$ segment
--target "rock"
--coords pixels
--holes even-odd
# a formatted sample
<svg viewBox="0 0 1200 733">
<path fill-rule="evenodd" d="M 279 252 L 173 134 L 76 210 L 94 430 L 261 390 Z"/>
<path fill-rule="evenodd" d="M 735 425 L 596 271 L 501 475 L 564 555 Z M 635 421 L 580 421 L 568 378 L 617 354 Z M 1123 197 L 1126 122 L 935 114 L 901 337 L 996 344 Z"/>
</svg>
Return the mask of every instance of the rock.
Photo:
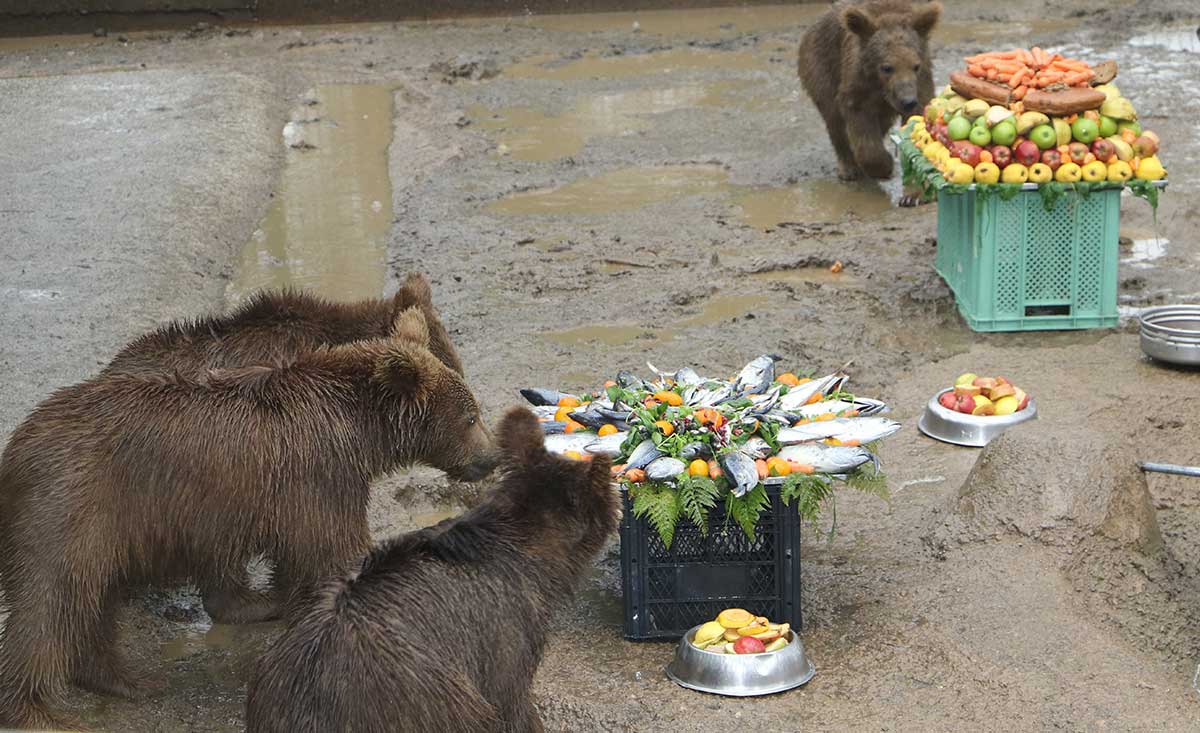
<svg viewBox="0 0 1200 733">
<path fill-rule="evenodd" d="M 486 58 L 471 58 L 464 55 L 460 55 L 451 60 L 436 62 L 429 67 L 431 72 L 441 74 L 447 83 L 453 83 L 460 79 L 469 79 L 475 81 L 493 78 L 499 74 L 500 70 L 494 59 Z"/>
</svg>

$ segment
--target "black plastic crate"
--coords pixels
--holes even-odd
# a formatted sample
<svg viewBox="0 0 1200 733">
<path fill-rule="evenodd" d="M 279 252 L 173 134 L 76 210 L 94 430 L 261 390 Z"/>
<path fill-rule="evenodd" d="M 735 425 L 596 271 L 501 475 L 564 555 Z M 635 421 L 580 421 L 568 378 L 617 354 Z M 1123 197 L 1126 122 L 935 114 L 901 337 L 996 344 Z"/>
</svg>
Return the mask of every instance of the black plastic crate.
<svg viewBox="0 0 1200 733">
<path fill-rule="evenodd" d="M 631 499 L 622 487 L 624 511 L 620 532 L 625 638 L 632 640 L 677 639 L 693 626 L 714 619 L 724 608 L 739 607 L 777 622 L 788 622 L 797 630 L 801 629 L 800 518 L 795 506 L 783 505 L 778 487 L 766 487 L 771 506 L 762 512 L 752 541 L 732 518 L 726 522 L 723 500 L 710 511 L 707 537 L 690 521 L 680 517 L 669 551 L 658 534 L 646 521 L 633 516 Z"/>
</svg>

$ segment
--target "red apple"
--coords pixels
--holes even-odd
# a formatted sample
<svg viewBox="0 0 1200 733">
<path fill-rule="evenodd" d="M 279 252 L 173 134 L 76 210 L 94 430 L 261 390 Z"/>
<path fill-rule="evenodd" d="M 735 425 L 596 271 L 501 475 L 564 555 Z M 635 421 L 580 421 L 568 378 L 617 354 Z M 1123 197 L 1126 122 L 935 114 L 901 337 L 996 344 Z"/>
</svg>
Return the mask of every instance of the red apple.
<svg viewBox="0 0 1200 733">
<path fill-rule="evenodd" d="M 1036 144 L 1027 140 L 1014 147 L 1014 154 L 1013 158 L 1015 162 L 1022 165 L 1029 166 L 1039 161 L 1041 155 L 1041 151 Z"/>
<path fill-rule="evenodd" d="M 1092 143 L 1091 151 L 1097 159 L 1107 164 L 1116 156 L 1116 149 L 1114 144 L 1108 140 L 1103 138 L 1099 138 Z"/>
<path fill-rule="evenodd" d="M 994 387 L 998 384 L 997 380 L 993 378 L 983 377 L 978 377 L 973 381 L 973 385 L 984 391 L 988 390 Z"/>
<path fill-rule="evenodd" d="M 994 164 L 999 168 L 1003 169 L 1009 165 L 1012 161 L 1012 149 L 1007 146 L 996 144 L 989 149 L 992 155 Z"/>
<path fill-rule="evenodd" d="M 1028 394 L 1018 387 L 1016 387 L 1014 395 L 1018 402 L 1017 411 L 1023 410 L 1028 404 L 1030 399 Z"/>
<path fill-rule="evenodd" d="M 972 384 L 970 385 L 957 385 L 954 390 L 955 394 L 961 396 L 974 396 L 979 394 L 983 391 L 979 386 Z"/>
<path fill-rule="evenodd" d="M 1081 166 L 1085 164 L 1086 157 L 1090 151 L 1089 147 L 1084 143 L 1075 141 L 1069 144 L 1068 149 L 1068 154 L 1071 161 Z"/>
<path fill-rule="evenodd" d="M 1062 155 L 1057 149 L 1049 149 L 1042 152 L 1041 162 L 1048 166 L 1052 171 L 1056 171 L 1062 165 Z"/>
<path fill-rule="evenodd" d="M 944 393 L 940 396 L 938 401 L 941 406 L 952 411 L 956 409 L 957 399 L 956 394 L 953 391 Z"/>
<path fill-rule="evenodd" d="M 980 156 L 982 152 L 982 148 L 970 142 L 960 146 L 960 153 L 958 157 L 965 163 L 974 167 L 980 163 Z"/>
<path fill-rule="evenodd" d="M 936 140 L 940 142 L 948 148 L 953 142 L 949 136 L 948 127 L 944 125 L 938 125 L 934 130 L 933 135 Z"/>
<path fill-rule="evenodd" d="M 1159 146 L 1156 140 L 1148 135 L 1144 134 L 1135 139 L 1132 145 L 1135 154 L 1139 157 L 1148 157 L 1154 155 L 1158 150 Z"/>
<path fill-rule="evenodd" d="M 957 400 L 955 410 L 965 414 L 972 414 L 976 406 L 976 402 L 974 396 L 959 394 Z"/>
<path fill-rule="evenodd" d="M 735 653 L 740 654 L 748 654 L 763 653 L 765 650 L 765 646 L 762 641 L 751 636 L 742 636 L 733 644 Z"/>
</svg>

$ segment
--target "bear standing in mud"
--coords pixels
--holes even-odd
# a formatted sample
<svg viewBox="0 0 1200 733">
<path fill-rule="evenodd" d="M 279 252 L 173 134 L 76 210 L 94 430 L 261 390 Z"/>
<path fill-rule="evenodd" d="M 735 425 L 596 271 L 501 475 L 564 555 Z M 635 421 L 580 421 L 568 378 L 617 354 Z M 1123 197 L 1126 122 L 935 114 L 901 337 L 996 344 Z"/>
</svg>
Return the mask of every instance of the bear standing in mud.
<svg viewBox="0 0 1200 733">
<path fill-rule="evenodd" d="M 934 94 L 928 38 L 940 18 L 942 7 L 938 2 L 914 4 L 906 0 L 868 0 L 861 2 L 838 2 L 803 35 L 799 55 L 799 73 L 804 89 L 822 115 L 838 161 L 838 177 L 848 181 L 865 175 L 880 179 L 891 178 L 894 163 L 884 144 L 884 137 L 899 118 L 919 113 Z"/>
<path fill-rule="evenodd" d="M 620 504 L 611 480 L 609 460 L 573 461 L 546 453 L 538 420 L 526 409 L 510 410 L 497 430 L 503 479 L 484 502 L 461 517 L 384 542 L 366 558 L 360 572 L 330 581 L 306 614 L 296 619 L 264 655 L 248 688 L 247 729 L 252 733 L 447 731 L 540 731 L 543 727 L 531 700 L 530 687 L 541 658 L 551 615 L 566 600 L 619 522 Z"/>
<path fill-rule="evenodd" d="M 412 307 L 397 317 L 391 337 L 314 350 L 282 365 L 215 370 L 201 377 L 106 375 L 58 391 L 42 403 L 15 431 L 0 460 L 0 581 L 9 614 L 0 646 L 0 727 L 55 727 L 48 704 L 68 681 L 97 692 L 131 697 L 143 684 L 116 651 L 116 616 L 131 585 L 193 579 L 203 591 L 244 570 L 245 557 L 263 551 L 276 561 L 276 583 L 291 591 L 291 605 L 301 609 L 324 576 L 343 571 L 369 547 L 367 509 L 371 480 L 406 464 L 421 461 L 467 481 L 483 478 L 497 463 L 492 437 L 480 422 L 477 404 L 459 374 L 445 366 L 427 349 L 428 333 L 421 310 Z"/>
</svg>

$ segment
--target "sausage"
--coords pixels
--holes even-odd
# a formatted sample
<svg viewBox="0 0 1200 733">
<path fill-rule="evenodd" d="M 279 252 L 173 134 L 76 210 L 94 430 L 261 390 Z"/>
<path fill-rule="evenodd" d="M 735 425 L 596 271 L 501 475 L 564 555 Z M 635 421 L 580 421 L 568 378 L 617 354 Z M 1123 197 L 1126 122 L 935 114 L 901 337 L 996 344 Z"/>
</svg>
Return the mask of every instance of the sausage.
<svg viewBox="0 0 1200 733">
<path fill-rule="evenodd" d="M 1030 90 L 1023 99 L 1025 109 L 1044 113 L 1048 115 L 1057 116 L 1079 113 L 1100 107 L 1106 101 L 1106 94 L 1090 88 L 1071 87 L 1055 91 L 1039 90 Z"/>
<path fill-rule="evenodd" d="M 950 87 L 957 93 L 967 99 L 981 99 L 990 103 L 1007 107 L 1012 101 L 1011 96 L 1012 89 L 1006 84 L 1000 84 L 977 78 L 966 72 L 957 71 L 950 74 Z"/>
</svg>

